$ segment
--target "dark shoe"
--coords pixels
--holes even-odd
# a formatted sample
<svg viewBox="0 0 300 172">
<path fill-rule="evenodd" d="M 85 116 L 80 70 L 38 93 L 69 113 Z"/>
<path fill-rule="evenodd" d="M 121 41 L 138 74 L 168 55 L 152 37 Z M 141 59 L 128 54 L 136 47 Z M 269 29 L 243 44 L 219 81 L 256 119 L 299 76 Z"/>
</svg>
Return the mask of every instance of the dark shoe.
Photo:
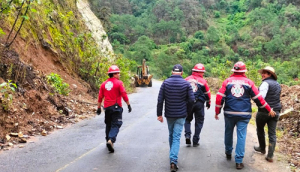
<svg viewBox="0 0 300 172">
<path fill-rule="evenodd" d="M 201 144 L 198 143 L 193 143 L 193 147 L 197 147 Z"/>
<path fill-rule="evenodd" d="M 112 144 L 111 140 L 108 140 L 106 145 L 107 145 L 108 150 L 112 153 L 114 153 L 113 142 Z"/>
<path fill-rule="evenodd" d="M 225 152 L 227 160 L 231 160 L 232 156 L 231 154 L 226 154 Z"/>
<path fill-rule="evenodd" d="M 254 150 L 258 152 L 262 152 L 260 153 L 265 154 L 266 152 L 267 151 L 263 150 L 258 146 L 254 146 Z"/>
<path fill-rule="evenodd" d="M 191 143 L 191 142 L 190 138 L 186 138 L 186 144 L 190 145 Z"/>
<path fill-rule="evenodd" d="M 269 162 L 273 162 L 273 158 L 267 157 L 266 155 L 265 159 Z"/>
<path fill-rule="evenodd" d="M 176 172 L 178 170 L 178 166 L 176 164 L 172 163 L 171 164 L 170 168 L 171 172 Z"/>
<path fill-rule="evenodd" d="M 240 170 L 244 168 L 244 167 L 243 163 L 236 163 L 236 169 Z"/>
</svg>

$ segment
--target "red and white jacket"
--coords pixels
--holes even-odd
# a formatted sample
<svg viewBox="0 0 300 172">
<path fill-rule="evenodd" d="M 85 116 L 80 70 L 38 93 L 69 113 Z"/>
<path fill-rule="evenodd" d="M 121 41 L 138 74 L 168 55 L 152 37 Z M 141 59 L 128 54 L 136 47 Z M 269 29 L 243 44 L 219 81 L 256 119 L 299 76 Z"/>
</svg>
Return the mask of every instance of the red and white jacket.
<svg viewBox="0 0 300 172">
<path fill-rule="evenodd" d="M 244 118 L 251 118 L 252 113 L 251 104 L 251 99 L 256 103 L 259 108 L 265 108 L 269 113 L 271 110 L 271 108 L 263 98 L 259 92 L 253 81 L 247 78 L 244 73 L 234 73 L 228 78 L 223 82 L 222 86 L 218 92 L 216 98 L 216 103 L 215 112 L 218 116 L 225 101 L 224 112 L 225 117 L 231 117 L 238 116 Z"/>
<path fill-rule="evenodd" d="M 99 91 L 98 100 L 99 103 L 103 102 L 102 101 L 104 97 L 104 108 L 106 108 L 115 104 L 115 103 L 119 103 L 117 104 L 122 107 L 122 103 L 121 96 L 125 102 L 128 102 L 129 99 L 128 98 L 123 82 L 115 78 L 110 78 L 101 84 Z"/>
<path fill-rule="evenodd" d="M 206 101 L 210 103 L 211 99 L 211 95 L 209 86 L 208 85 L 206 80 L 200 75 L 196 72 L 192 72 L 192 75 L 191 75 L 184 79 L 187 81 L 191 84 L 194 93 L 195 99 L 200 100 L 204 103 Z"/>
</svg>

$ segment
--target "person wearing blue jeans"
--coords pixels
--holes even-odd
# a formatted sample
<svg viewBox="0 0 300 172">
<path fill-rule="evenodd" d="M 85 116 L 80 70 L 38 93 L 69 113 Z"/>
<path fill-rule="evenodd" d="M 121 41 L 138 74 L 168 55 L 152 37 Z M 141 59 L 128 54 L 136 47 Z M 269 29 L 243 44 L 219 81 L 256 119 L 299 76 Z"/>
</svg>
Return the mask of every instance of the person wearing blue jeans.
<svg viewBox="0 0 300 172">
<path fill-rule="evenodd" d="M 182 78 L 183 70 L 181 65 L 177 63 L 173 68 L 171 76 L 163 82 L 160 88 L 157 105 L 157 117 L 158 121 L 163 122 L 162 112 L 163 110 L 163 104 L 165 111 L 165 116 L 167 120 L 169 132 L 169 142 L 170 150 L 169 154 L 170 160 L 170 166 L 171 172 L 174 172 L 178 170 L 178 156 L 180 145 L 180 141 L 181 135 L 186 117 L 187 117 L 188 111 L 191 111 L 192 105 L 195 99 L 192 88 L 189 82 Z"/>
<path fill-rule="evenodd" d="M 185 118 L 167 118 L 168 127 L 169 131 L 169 137 L 170 155 L 170 165 L 173 161 L 173 163 L 177 164 L 178 155 L 179 151 L 180 143 L 181 134 L 183 129 L 183 126 L 185 122 Z"/>
<path fill-rule="evenodd" d="M 224 141 L 225 145 L 225 153 L 226 155 L 230 155 L 232 154 L 233 146 L 233 132 L 236 125 L 237 141 L 235 153 L 235 162 L 238 163 L 242 163 L 243 161 L 245 149 L 245 144 L 247 131 L 247 127 L 250 119 L 247 119 L 239 117 L 234 117 L 228 118 L 230 117 L 225 117 L 225 137 Z"/>
<path fill-rule="evenodd" d="M 218 115 L 219 115 L 224 104 L 225 128 L 225 137 L 224 141 L 225 145 L 225 152 L 227 160 L 231 160 L 232 153 L 233 147 L 233 132 L 235 125 L 237 129 L 237 141 L 235 153 L 236 153 L 235 157 L 236 167 L 239 170 L 244 168 L 243 160 L 245 151 L 245 146 L 247 130 L 247 126 L 251 117 L 252 113 L 251 103 L 251 99 L 255 102 L 258 107 L 266 110 L 272 117 L 275 113 L 259 92 L 253 81 L 246 77 L 245 72 L 247 71 L 246 66 L 243 62 L 237 62 L 231 71 L 234 73 L 222 83 L 222 86 L 219 90 L 216 97 L 215 118 L 217 120 L 219 119 Z"/>
</svg>

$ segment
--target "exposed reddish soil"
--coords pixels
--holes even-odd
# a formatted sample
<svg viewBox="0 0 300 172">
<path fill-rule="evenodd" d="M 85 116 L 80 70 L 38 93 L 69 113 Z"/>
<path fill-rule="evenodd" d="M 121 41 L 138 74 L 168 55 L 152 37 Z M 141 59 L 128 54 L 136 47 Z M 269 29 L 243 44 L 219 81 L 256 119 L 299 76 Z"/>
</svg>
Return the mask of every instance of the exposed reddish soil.
<svg viewBox="0 0 300 172">
<path fill-rule="evenodd" d="M 26 45 L 24 40 L 17 38 L 10 49 L 4 49 L 4 45 L 0 45 L 0 84 L 9 79 L 14 83 L 17 83 L 18 87 L 17 91 L 13 95 L 13 102 L 9 111 L 5 111 L 1 106 L 0 109 L 0 151 L 9 149 L 20 142 L 24 142 L 30 137 L 37 135 L 46 135 L 51 131 L 57 128 L 62 128 L 69 123 L 74 123 L 80 120 L 94 116 L 96 109 L 96 99 L 91 95 L 87 93 L 90 88 L 88 84 L 74 74 L 69 72 L 62 64 L 58 54 L 50 49 L 44 49 L 39 45 L 34 44 L 33 41 Z M 68 96 L 63 96 L 54 92 L 53 88 L 47 84 L 46 76 L 53 72 L 59 74 L 64 81 L 70 85 L 71 91 Z M 13 133 L 18 133 L 22 137 L 13 136 Z M 1 98 L 3 94 L 0 93 Z"/>
</svg>

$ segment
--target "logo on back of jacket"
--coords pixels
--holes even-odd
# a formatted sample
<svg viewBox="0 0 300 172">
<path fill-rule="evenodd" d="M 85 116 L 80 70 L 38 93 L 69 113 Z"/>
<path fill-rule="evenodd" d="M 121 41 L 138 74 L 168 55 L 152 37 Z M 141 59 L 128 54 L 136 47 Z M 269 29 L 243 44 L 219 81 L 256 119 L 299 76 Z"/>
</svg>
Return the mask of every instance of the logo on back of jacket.
<svg viewBox="0 0 300 172">
<path fill-rule="evenodd" d="M 110 81 L 108 81 L 105 85 L 105 89 L 109 91 L 113 88 L 113 83 Z"/>
<path fill-rule="evenodd" d="M 244 92 L 244 87 L 240 84 L 234 84 L 231 89 L 231 92 L 233 96 L 238 98 L 239 97 L 243 96 Z"/>
<path fill-rule="evenodd" d="M 198 90 L 198 85 L 197 87 L 198 82 L 194 79 L 191 79 L 187 81 L 190 83 L 190 84 L 194 93 L 195 92 Z"/>
</svg>

